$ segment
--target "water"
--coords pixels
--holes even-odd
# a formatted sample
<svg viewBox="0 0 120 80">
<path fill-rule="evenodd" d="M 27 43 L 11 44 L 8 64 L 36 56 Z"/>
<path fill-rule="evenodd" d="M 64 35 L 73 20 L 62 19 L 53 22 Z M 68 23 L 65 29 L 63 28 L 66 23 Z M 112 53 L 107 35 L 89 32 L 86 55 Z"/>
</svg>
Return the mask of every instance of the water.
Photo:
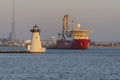
<svg viewBox="0 0 120 80">
<path fill-rule="evenodd" d="M 6 53 L 0 54 L 0 80 L 120 80 L 120 49 L 104 49 L 100 48 L 102 49 L 98 49 L 80 50 L 46 50 L 48 51 L 44 54 L 25 54 L 27 53 L 18 54 Z"/>
</svg>

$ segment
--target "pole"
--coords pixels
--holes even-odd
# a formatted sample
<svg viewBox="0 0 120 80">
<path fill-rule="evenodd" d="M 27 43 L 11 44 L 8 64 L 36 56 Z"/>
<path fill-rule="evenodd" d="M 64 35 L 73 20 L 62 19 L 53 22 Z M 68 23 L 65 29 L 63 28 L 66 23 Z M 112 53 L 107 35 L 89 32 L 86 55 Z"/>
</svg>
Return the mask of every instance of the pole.
<svg viewBox="0 0 120 80">
<path fill-rule="evenodd" d="M 14 4 L 14 0 L 13 0 L 13 4 L 12 13 L 12 40 L 14 43 L 16 39 L 15 30 L 15 11 Z"/>
</svg>

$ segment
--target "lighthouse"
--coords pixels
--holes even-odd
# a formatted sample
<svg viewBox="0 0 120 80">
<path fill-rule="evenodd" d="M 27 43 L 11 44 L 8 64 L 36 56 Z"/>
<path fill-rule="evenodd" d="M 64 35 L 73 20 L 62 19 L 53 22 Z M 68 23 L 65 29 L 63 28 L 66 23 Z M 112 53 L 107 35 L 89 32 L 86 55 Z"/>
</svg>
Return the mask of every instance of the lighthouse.
<svg viewBox="0 0 120 80">
<path fill-rule="evenodd" d="M 42 48 L 41 44 L 40 31 L 39 27 L 35 24 L 36 25 L 32 28 L 34 29 L 29 30 L 32 32 L 32 39 L 30 48 L 30 52 L 35 53 L 42 53 L 46 52 L 46 48 Z"/>
</svg>

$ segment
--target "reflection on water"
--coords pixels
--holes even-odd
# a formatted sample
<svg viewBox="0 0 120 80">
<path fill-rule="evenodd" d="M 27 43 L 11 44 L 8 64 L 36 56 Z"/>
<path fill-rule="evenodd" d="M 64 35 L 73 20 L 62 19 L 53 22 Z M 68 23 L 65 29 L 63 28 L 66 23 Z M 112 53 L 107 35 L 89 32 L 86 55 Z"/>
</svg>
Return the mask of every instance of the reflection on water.
<svg viewBox="0 0 120 80">
<path fill-rule="evenodd" d="M 120 50 L 118 49 L 91 49 L 87 50 L 46 50 L 48 51 L 44 54 L 8 54 L 0 54 L 0 80 L 120 80 Z"/>
</svg>

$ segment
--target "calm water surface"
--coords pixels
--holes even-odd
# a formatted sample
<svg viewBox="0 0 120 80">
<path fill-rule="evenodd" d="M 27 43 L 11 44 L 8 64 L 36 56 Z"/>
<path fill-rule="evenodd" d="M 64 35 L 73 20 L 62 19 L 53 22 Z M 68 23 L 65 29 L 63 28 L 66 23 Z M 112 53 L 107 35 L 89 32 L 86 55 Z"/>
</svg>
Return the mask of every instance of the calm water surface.
<svg viewBox="0 0 120 80">
<path fill-rule="evenodd" d="M 6 53 L 0 54 L 0 80 L 120 80 L 120 49 L 91 49 L 87 50 L 46 50 L 48 51 L 44 54 L 31 54 L 21 53 L 23 54 L 17 53 L 19 54 Z"/>
</svg>

